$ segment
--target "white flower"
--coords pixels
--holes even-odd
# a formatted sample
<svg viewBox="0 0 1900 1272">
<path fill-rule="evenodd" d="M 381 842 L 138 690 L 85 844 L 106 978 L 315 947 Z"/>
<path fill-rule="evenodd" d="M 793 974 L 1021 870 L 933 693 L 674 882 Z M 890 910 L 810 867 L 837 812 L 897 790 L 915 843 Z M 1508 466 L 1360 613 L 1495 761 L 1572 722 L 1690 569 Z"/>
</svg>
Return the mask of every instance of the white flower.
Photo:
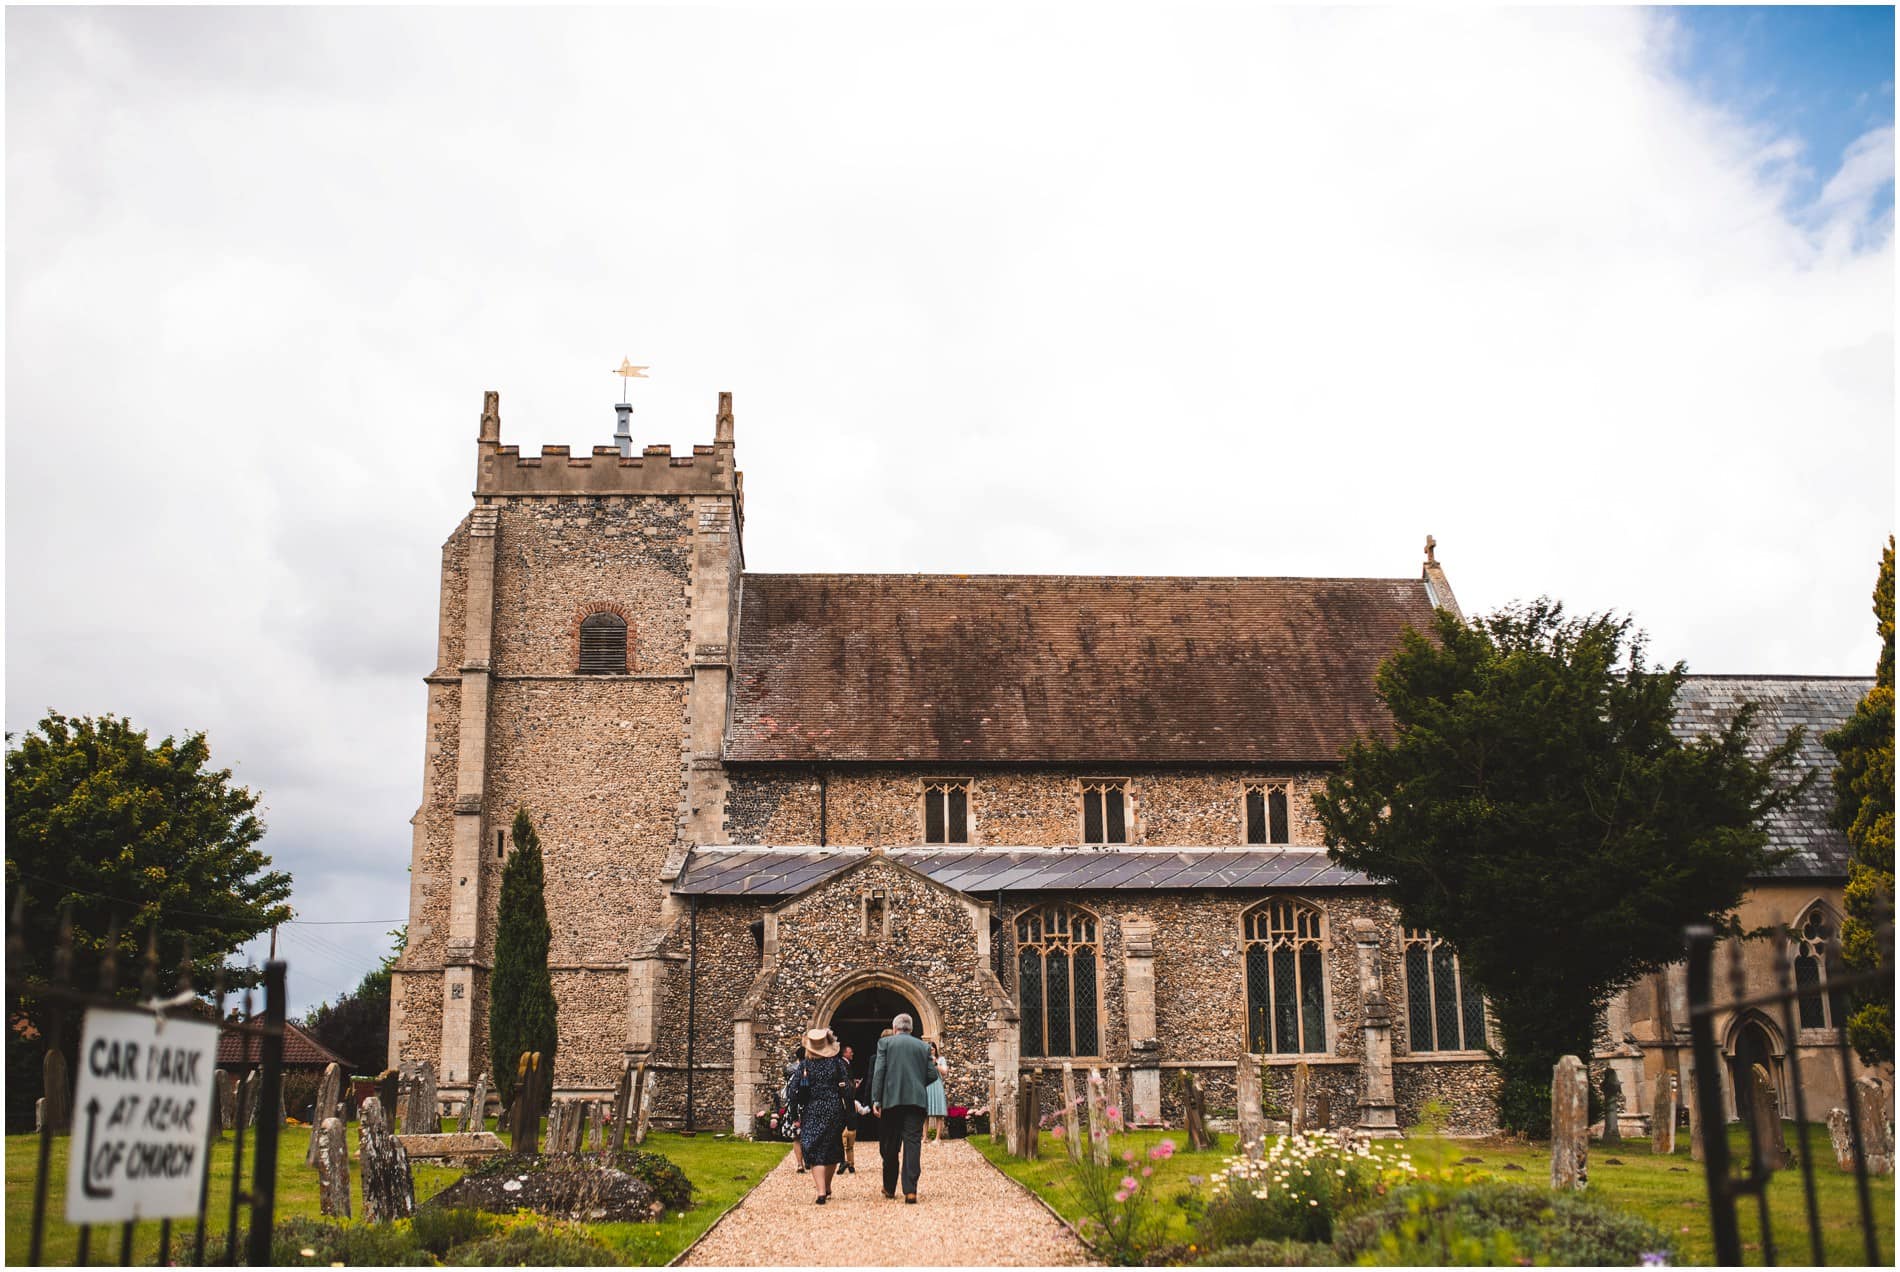
<svg viewBox="0 0 1900 1272">
<path fill-rule="evenodd" d="M 512 1192 L 519 1191 L 522 1186 L 521 1182 L 517 1180 L 508 1180 L 503 1183 L 502 1187 L 504 1191 Z"/>
</svg>

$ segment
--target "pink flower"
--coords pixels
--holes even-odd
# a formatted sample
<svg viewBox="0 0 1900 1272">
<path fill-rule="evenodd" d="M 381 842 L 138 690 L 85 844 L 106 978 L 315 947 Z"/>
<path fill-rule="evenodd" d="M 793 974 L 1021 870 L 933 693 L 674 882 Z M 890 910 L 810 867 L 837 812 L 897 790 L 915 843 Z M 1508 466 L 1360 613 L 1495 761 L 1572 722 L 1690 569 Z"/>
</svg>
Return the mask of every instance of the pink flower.
<svg viewBox="0 0 1900 1272">
<path fill-rule="evenodd" d="M 1162 1160 L 1173 1156 L 1176 1150 L 1174 1142 L 1170 1139 L 1163 1139 L 1158 1146 L 1161 1151 Z"/>
<path fill-rule="evenodd" d="M 1119 1203 L 1125 1203 L 1129 1198 L 1129 1194 L 1125 1191 L 1119 1191 L 1114 1194 L 1114 1200 Z"/>
<path fill-rule="evenodd" d="M 1051 1128 L 1051 1135 L 1060 1140 L 1064 1134 L 1064 1126 L 1058 1125 Z"/>
<path fill-rule="evenodd" d="M 1139 1186 L 1138 1181 L 1132 1177 L 1128 1176 L 1124 1176 L 1120 1182 L 1123 1190 L 1130 1192 L 1135 1191 Z"/>
<path fill-rule="evenodd" d="M 1131 1163 L 1136 1160 L 1136 1154 L 1134 1149 L 1130 1148 L 1125 1150 L 1122 1154 L 1122 1160 Z"/>
<path fill-rule="evenodd" d="M 1141 1174 L 1143 1178 L 1147 1178 L 1153 1176 L 1153 1167 L 1149 1166 L 1144 1166 L 1141 1170 Z"/>
<path fill-rule="evenodd" d="M 1108 1118 L 1112 1120 L 1120 1120 L 1121 1114 L 1118 1106 L 1111 1105 L 1106 1107 L 1105 1113 Z"/>
<path fill-rule="evenodd" d="M 1151 1160 L 1156 1161 L 1164 1160 L 1168 1155 L 1160 1144 L 1158 1144 L 1150 1148 L 1148 1155 Z"/>
</svg>

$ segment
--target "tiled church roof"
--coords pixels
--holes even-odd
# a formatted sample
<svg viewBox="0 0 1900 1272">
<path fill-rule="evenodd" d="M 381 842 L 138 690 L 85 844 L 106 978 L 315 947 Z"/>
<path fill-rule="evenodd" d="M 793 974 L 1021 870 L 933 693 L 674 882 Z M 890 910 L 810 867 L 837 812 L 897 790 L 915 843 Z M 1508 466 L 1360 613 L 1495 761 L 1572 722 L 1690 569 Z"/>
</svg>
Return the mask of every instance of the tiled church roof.
<svg viewBox="0 0 1900 1272">
<path fill-rule="evenodd" d="M 1354 736 L 1389 728 L 1389 718 L 1373 692 L 1373 676 L 1406 625 L 1428 630 L 1434 610 L 1423 580 L 1266 578 L 746 574 L 743 580 L 729 762 L 1298 763 L 1335 761 Z"/>
<path fill-rule="evenodd" d="M 960 847 L 889 850 L 888 857 L 956 890 L 977 894 L 1011 891 L 1347 887 L 1368 885 L 1363 875 L 1330 864 L 1323 849 L 1143 849 L 983 850 Z M 673 890 L 681 895 L 775 897 L 797 895 L 866 857 L 866 850 L 853 848 L 769 849 L 695 848 Z"/>
<path fill-rule="evenodd" d="M 1807 729 L 1796 759 L 1800 767 L 1817 770 L 1816 780 L 1794 805 L 1769 817 L 1767 826 L 1771 848 L 1793 850 L 1788 859 L 1764 873 L 1769 878 L 1845 878 L 1851 850 L 1843 834 L 1828 824 L 1834 797 L 1832 780 L 1835 758 L 1822 741 L 1823 735 L 1841 725 L 1875 682 L 1866 677 L 1691 675 L 1678 696 L 1676 727 L 1679 736 L 1707 735 L 1731 718 L 1744 700 L 1760 703 L 1750 751 L 1758 756 L 1784 740 L 1796 725 Z"/>
</svg>

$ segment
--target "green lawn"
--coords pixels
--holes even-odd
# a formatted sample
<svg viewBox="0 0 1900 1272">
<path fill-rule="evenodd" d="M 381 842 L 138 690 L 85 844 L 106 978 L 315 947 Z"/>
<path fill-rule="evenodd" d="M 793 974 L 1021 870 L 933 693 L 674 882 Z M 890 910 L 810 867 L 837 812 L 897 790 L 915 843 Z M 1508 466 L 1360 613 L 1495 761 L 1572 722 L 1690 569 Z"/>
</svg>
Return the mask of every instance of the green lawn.
<svg viewBox="0 0 1900 1272">
<path fill-rule="evenodd" d="M 668 1157 L 684 1171 L 695 1188 L 695 1206 L 684 1214 L 670 1212 L 657 1223 L 591 1224 L 594 1232 L 633 1265 L 658 1265 L 670 1261 L 761 1179 L 790 1148 L 787 1143 L 757 1143 L 703 1134 L 691 1138 L 655 1131 L 643 1147 Z M 29 1254 L 33 1187 L 39 1137 L 29 1134 L 6 1136 L 6 1254 L 8 1263 L 24 1263 Z M 308 1128 L 286 1127 L 279 1152 L 276 1212 L 279 1216 L 319 1216 L 315 1168 L 303 1165 Z M 60 1219 L 67 1164 L 67 1140 L 62 1135 L 53 1141 L 44 1259 L 51 1264 L 72 1264 L 77 1251 L 78 1230 Z M 230 1195 L 232 1140 L 228 1135 L 214 1148 L 210 1161 L 212 1202 L 207 1224 L 207 1260 L 221 1260 Z M 460 1178 L 459 1170 L 418 1162 L 412 1167 L 419 1204 Z M 94 1263 L 117 1263 L 121 1230 L 118 1225 L 93 1230 L 90 1257 Z M 144 1222 L 135 1231 L 133 1261 L 153 1263 L 158 1249 L 159 1223 Z M 173 1224 L 172 1259 L 190 1259 L 194 1223 L 188 1219 Z M 361 1215 L 360 1181 L 354 1160 L 357 1126 L 348 1127 L 353 1158 L 354 1213 Z M 252 1140 L 246 1138 L 245 1171 L 249 1176 Z"/>
<path fill-rule="evenodd" d="M 1652 1156 L 1647 1140 L 1626 1140 L 1620 1148 L 1593 1145 L 1590 1161 L 1590 1192 L 1651 1221 L 1675 1238 L 1679 1263 L 1712 1263 L 1715 1250 L 1708 1222 L 1706 1184 L 1702 1166 L 1689 1158 L 1686 1132 L 1675 1156 Z M 1479 1158 L 1470 1171 L 1533 1186 L 1548 1186 L 1549 1145 L 1415 1137 L 1406 1144 L 1420 1168 L 1454 1164 L 1467 1157 Z M 1824 1126 L 1810 1131 L 1827 1263 L 1864 1264 L 1853 1176 L 1834 1166 Z M 1190 1153 L 1182 1132 L 1140 1131 L 1114 1138 L 1115 1152 L 1131 1146 L 1144 1157 L 1149 1147 L 1167 1137 L 1181 1150 L 1154 1176 L 1170 1222 L 1167 1241 L 1184 1244 L 1194 1239 L 1184 1212 L 1175 1200 L 1189 1189 L 1188 1175 L 1208 1176 L 1219 1170 L 1226 1152 Z M 971 1140 L 986 1157 L 1025 1184 L 1073 1223 L 1082 1216 L 1066 1185 L 1066 1150 L 1046 1133 L 1037 1162 L 1013 1161 L 987 1134 Z M 1767 1194 L 1780 1264 L 1809 1262 L 1805 1205 L 1799 1169 L 1789 1169 L 1774 1176 Z M 1883 1260 L 1893 1259 L 1894 1178 L 1887 1176 L 1870 1179 Z M 1753 1199 L 1741 1205 L 1741 1233 L 1748 1262 L 1764 1262 Z M 1731 1128 L 1731 1145 L 1744 1152 L 1747 1135 L 1739 1126 Z M 1792 1122 L 1785 1127 L 1791 1148 L 1799 1142 Z M 1222 1139 L 1231 1152 L 1232 1135 Z"/>
</svg>

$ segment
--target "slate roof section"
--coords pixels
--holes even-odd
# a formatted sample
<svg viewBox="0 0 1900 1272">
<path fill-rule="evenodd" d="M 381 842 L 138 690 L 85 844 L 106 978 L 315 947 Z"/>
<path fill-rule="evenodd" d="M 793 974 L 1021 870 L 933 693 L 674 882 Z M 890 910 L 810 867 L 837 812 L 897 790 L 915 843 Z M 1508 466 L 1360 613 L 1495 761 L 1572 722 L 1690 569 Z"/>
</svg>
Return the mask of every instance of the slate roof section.
<svg viewBox="0 0 1900 1272">
<path fill-rule="evenodd" d="M 1434 610 L 1423 579 L 746 574 L 743 581 L 728 762 L 1301 764 L 1335 762 L 1353 738 L 1391 725 L 1373 690 L 1373 674 L 1408 625 L 1428 631 Z"/>
<path fill-rule="evenodd" d="M 1745 700 L 1760 703 L 1750 751 L 1758 756 L 1785 739 L 1795 726 L 1805 726 L 1806 732 L 1797 757 L 1799 765 L 1818 771 L 1815 781 L 1797 803 L 1769 817 L 1767 828 L 1771 848 L 1792 850 L 1790 858 L 1765 872 L 1763 878 L 1845 879 L 1851 850 L 1843 834 L 1828 824 L 1834 797 L 1832 778 L 1835 760 L 1821 738 L 1844 722 L 1875 682 L 1869 677 L 1691 675 L 1679 693 L 1676 732 L 1685 737 L 1708 734 L 1730 720 Z"/>
<path fill-rule="evenodd" d="M 1330 888 L 1370 886 L 1363 875 L 1334 866 L 1321 849 L 1143 849 L 987 850 L 963 848 L 893 849 L 888 856 L 946 886 L 969 893 L 1099 890 L 1185 890 L 1251 888 Z M 867 857 L 864 849 L 702 849 L 694 849 L 673 890 L 682 895 L 770 898 L 794 896 Z"/>
</svg>

